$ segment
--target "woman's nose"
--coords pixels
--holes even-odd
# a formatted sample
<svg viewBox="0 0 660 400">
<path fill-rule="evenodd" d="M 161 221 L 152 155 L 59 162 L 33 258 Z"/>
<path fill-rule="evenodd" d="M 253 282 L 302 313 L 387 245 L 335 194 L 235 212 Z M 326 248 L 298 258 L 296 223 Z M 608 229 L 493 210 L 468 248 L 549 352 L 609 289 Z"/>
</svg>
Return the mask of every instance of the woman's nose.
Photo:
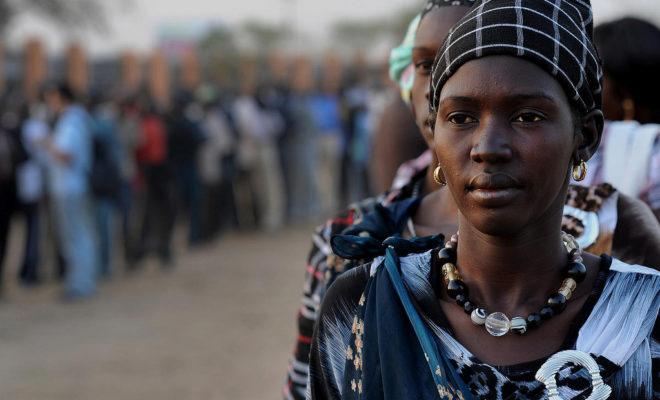
<svg viewBox="0 0 660 400">
<path fill-rule="evenodd" d="M 475 132 L 475 141 L 470 154 L 471 159 L 476 162 L 489 163 L 505 163 L 511 161 L 513 154 L 511 139 L 513 134 L 508 124 L 486 119 L 485 124 L 483 121 Z"/>
</svg>

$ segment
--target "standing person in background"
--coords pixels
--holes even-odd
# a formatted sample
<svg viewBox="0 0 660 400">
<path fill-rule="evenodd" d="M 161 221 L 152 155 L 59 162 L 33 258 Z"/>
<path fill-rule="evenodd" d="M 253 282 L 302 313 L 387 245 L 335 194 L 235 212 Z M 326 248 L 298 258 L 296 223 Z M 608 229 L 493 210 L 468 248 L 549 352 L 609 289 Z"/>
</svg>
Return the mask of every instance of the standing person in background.
<svg viewBox="0 0 660 400">
<path fill-rule="evenodd" d="M 121 148 L 117 131 L 116 112 L 113 104 L 96 96 L 93 100 L 90 109 L 93 119 L 93 128 L 94 158 L 91 176 L 91 185 L 95 200 L 95 215 L 98 241 L 99 267 L 99 275 L 107 279 L 112 273 L 112 254 L 114 250 L 115 226 L 118 208 L 118 202 L 121 197 L 122 183 L 122 177 L 120 164 L 121 156 Z"/>
<path fill-rule="evenodd" d="M 345 90 L 343 96 L 345 119 L 344 159 L 342 163 L 342 206 L 358 201 L 368 196 L 370 189 L 368 178 L 367 164 L 369 156 L 369 131 L 368 106 L 370 93 L 366 76 L 366 66 L 359 63 L 353 66 L 353 75 L 348 86 Z"/>
<path fill-rule="evenodd" d="M 331 56 L 328 56 L 324 65 L 322 82 L 320 91 L 311 97 L 310 102 L 315 121 L 316 139 L 316 155 L 318 165 L 316 169 L 316 180 L 319 194 L 321 214 L 325 217 L 332 215 L 338 211 L 340 162 L 343 137 L 339 93 L 342 76 L 342 68 L 338 61 Z"/>
<path fill-rule="evenodd" d="M 242 167 L 246 173 L 244 182 L 256 201 L 256 207 L 261 227 L 269 232 L 279 229 L 284 222 L 285 209 L 284 182 L 277 144 L 278 134 L 282 132 L 284 122 L 282 116 L 274 109 L 269 107 L 268 100 L 263 91 L 252 92 L 254 88 L 253 83 L 248 82 L 244 84 L 242 96 L 234 103 L 234 113 L 239 133 L 239 157 Z"/>
<path fill-rule="evenodd" d="M 202 130 L 206 139 L 201 146 L 199 154 L 199 162 L 200 180 L 202 185 L 201 230 L 201 239 L 209 240 L 219 233 L 227 213 L 223 212 L 227 207 L 226 201 L 228 197 L 223 195 L 223 190 L 231 190 L 231 187 L 227 187 L 226 183 L 231 173 L 232 166 L 227 162 L 236 150 L 236 138 L 226 114 L 220 106 L 218 96 L 214 88 L 205 86 L 200 89 L 200 101 L 204 109 L 204 114 L 202 122 Z"/>
<path fill-rule="evenodd" d="M 660 222 L 660 96 L 660 80 L 657 75 L 660 70 L 660 29 L 648 22 L 635 18 L 625 18 L 603 24 L 595 28 L 594 33 L 595 42 L 603 61 L 604 74 L 603 95 L 603 110 L 606 120 L 601 147 L 588 164 L 589 172 L 583 184 L 592 185 L 604 182 L 610 183 L 623 193 L 629 196 L 639 198 L 648 204 L 654 212 L 656 217 Z"/>
<path fill-rule="evenodd" d="M 47 164 L 48 156 L 38 144 L 50 135 L 50 129 L 47 123 L 47 111 L 44 105 L 40 103 L 34 103 L 27 110 L 28 116 L 23 124 L 21 132 L 21 139 L 27 154 L 28 158 L 17 170 L 18 196 L 26 223 L 26 232 L 24 256 L 19 272 L 19 282 L 25 286 L 37 285 L 40 281 L 39 267 L 40 257 L 40 239 L 43 225 L 40 216 L 40 207 L 44 198 L 45 186 L 45 169 Z"/>
<path fill-rule="evenodd" d="M 136 155 L 144 182 L 145 190 L 144 209 L 139 227 L 140 233 L 135 254 L 137 262 L 154 247 L 163 267 L 172 266 L 173 258 L 171 246 L 172 235 L 174 227 L 176 209 L 174 177 L 172 167 L 168 161 L 168 131 L 165 123 L 153 104 L 154 103 L 144 103 L 140 122 L 141 140 Z"/>
<path fill-rule="evenodd" d="M 268 57 L 269 75 L 268 81 L 269 107 L 277 112 L 282 117 L 283 123 L 280 133 L 277 138 L 277 148 L 279 156 L 280 167 L 282 171 L 283 185 L 283 196 L 285 200 L 285 220 L 289 220 L 294 213 L 293 207 L 294 203 L 293 196 L 293 181 L 295 177 L 294 155 L 295 141 L 295 121 L 292 110 L 291 98 L 292 98 L 290 79 L 290 59 L 276 52 L 272 54 Z"/>
<path fill-rule="evenodd" d="M 3 99 L 2 104 L 2 111 L 0 115 L 0 297 L 3 293 L 3 273 L 6 248 L 9 236 L 11 218 L 16 209 L 17 204 L 16 197 L 16 175 L 17 167 L 24 161 L 25 157 L 24 151 L 21 145 L 20 136 L 20 113 L 9 104 L 8 99 Z"/>
<path fill-rule="evenodd" d="M 88 179 L 92 164 L 92 142 L 91 119 L 83 107 L 75 101 L 73 93 L 68 86 L 62 84 L 47 89 L 45 93 L 46 102 L 51 111 L 57 118 L 53 136 L 44 140 L 42 144 L 49 154 L 49 189 L 53 203 L 58 234 L 67 268 L 64 297 L 65 300 L 73 300 L 91 296 L 96 291 L 96 280 L 98 269 L 98 261 L 95 232 L 93 225 L 90 185 Z"/>
<path fill-rule="evenodd" d="M 140 109 L 137 99 L 131 96 L 124 99 L 120 102 L 120 113 L 117 125 L 117 130 L 120 147 L 119 162 L 122 184 L 120 203 L 121 201 L 122 228 L 124 259 L 129 267 L 136 261 L 137 243 L 139 239 L 139 225 L 140 216 L 138 202 L 136 152 L 142 138 L 141 119 Z"/>
<path fill-rule="evenodd" d="M 311 100 L 311 108 L 315 117 L 316 135 L 316 158 L 317 164 L 316 171 L 316 181 L 318 190 L 321 214 L 326 217 L 338 211 L 338 185 L 339 165 L 342 135 L 339 101 L 338 97 L 331 92 L 322 92 L 314 96 Z"/>
<path fill-rule="evenodd" d="M 227 89 L 218 88 L 218 93 L 217 110 L 225 120 L 227 124 L 231 134 L 232 145 L 229 151 L 223 154 L 221 161 L 221 176 L 219 208 L 219 214 L 221 221 L 221 231 L 236 227 L 238 225 L 237 214 L 237 207 L 235 193 L 236 184 L 238 173 L 238 151 L 239 135 L 235 118 L 232 112 L 233 98 L 234 94 L 230 93 Z"/>
<path fill-rule="evenodd" d="M 235 119 L 238 135 L 238 144 L 236 165 L 237 169 L 236 180 L 234 187 L 234 194 L 236 209 L 237 224 L 239 228 L 256 228 L 259 210 L 257 204 L 257 198 L 253 175 L 257 174 L 257 141 L 252 131 L 257 117 L 254 97 L 256 90 L 256 63 L 249 61 L 245 61 L 241 68 L 243 72 L 241 76 L 239 94 L 231 105 L 231 113 Z"/>
<path fill-rule="evenodd" d="M 306 57 L 300 56 L 294 62 L 292 68 L 292 89 L 290 101 L 290 107 L 293 123 L 291 135 L 290 158 L 289 167 L 291 171 L 292 181 L 291 205 L 290 214 L 293 222 L 302 222 L 316 216 L 319 210 L 318 189 L 316 178 L 319 166 L 317 162 L 317 128 L 315 124 L 311 100 L 315 84 L 313 66 L 310 60 Z"/>
<path fill-rule="evenodd" d="M 199 147 L 204 139 L 199 123 L 201 113 L 198 106 L 193 102 L 190 93 L 181 93 L 175 98 L 173 107 L 167 117 L 168 141 L 167 147 L 168 151 L 168 161 L 173 169 L 177 189 L 176 194 L 180 200 L 179 205 L 187 211 L 189 227 L 188 236 L 188 245 L 193 246 L 199 243 L 200 235 L 200 204 L 201 194 L 197 162 Z"/>
</svg>

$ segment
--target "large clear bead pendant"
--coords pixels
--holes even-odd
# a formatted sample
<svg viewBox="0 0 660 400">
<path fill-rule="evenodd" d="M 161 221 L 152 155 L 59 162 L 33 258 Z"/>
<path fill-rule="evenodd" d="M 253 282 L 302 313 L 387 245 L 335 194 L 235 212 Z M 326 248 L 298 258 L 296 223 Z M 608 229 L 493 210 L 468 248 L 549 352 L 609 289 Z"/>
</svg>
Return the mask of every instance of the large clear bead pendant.
<svg viewBox="0 0 660 400">
<path fill-rule="evenodd" d="M 504 314 L 500 312 L 490 313 L 486 319 L 485 323 L 485 327 L 489 334 L 493 336 L 498 337 L 502 336 L 509 332 L 511 325 L 509 318 Z"/>
</svg>

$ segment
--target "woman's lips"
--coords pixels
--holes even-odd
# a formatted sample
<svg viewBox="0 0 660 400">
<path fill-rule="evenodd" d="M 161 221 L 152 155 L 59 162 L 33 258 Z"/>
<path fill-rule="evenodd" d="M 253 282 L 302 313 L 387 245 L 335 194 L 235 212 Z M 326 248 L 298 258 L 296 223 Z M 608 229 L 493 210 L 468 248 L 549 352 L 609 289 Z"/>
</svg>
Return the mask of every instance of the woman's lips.
<svg viewBox="0 0 660 400">
<path fill-rule="evenodd" d="M 509 188 L 505 189 L 475 189 L 469 193 L 476 203 L 486 207 L 500 207 L 511 203 L 519 193 L 521 189 L 513 188 Z"/>
<path fill-rule="evenodd" d="M 519 181 L 507 174 L 501 173 L 482 173 L 472 178 L 469 184 L 466 188 L 469 194 L 477 204 L 487 207 L 499 207 L 511 203 L 520 192 L 522 187 Z"/>
</svg>

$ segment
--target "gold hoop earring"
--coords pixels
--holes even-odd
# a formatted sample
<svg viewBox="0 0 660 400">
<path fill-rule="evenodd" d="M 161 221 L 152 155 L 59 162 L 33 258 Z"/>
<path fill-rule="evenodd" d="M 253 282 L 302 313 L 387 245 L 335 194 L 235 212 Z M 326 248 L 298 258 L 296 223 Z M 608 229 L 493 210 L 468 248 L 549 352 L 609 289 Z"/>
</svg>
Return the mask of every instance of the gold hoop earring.
<svg viewBox="0 0 660 400">
<path fill-rule="evenodd" d="M 574 180 L 578 182 L 583 180 L 586 178 L 587 172 L 587 166 L 585 161 L 581 159 L 579 165 L 574 165 L 572 169 L 572 176 Z"/>
<path fill-rule="evenodd" d="M 433 173 L 433 175 L 435 182 L 442 186 L 446 186 L 447 182 L 444 179 L 444 175 L 442 170 L 440 166 L 438 165 L 435 169 Z"/>
</svg>

